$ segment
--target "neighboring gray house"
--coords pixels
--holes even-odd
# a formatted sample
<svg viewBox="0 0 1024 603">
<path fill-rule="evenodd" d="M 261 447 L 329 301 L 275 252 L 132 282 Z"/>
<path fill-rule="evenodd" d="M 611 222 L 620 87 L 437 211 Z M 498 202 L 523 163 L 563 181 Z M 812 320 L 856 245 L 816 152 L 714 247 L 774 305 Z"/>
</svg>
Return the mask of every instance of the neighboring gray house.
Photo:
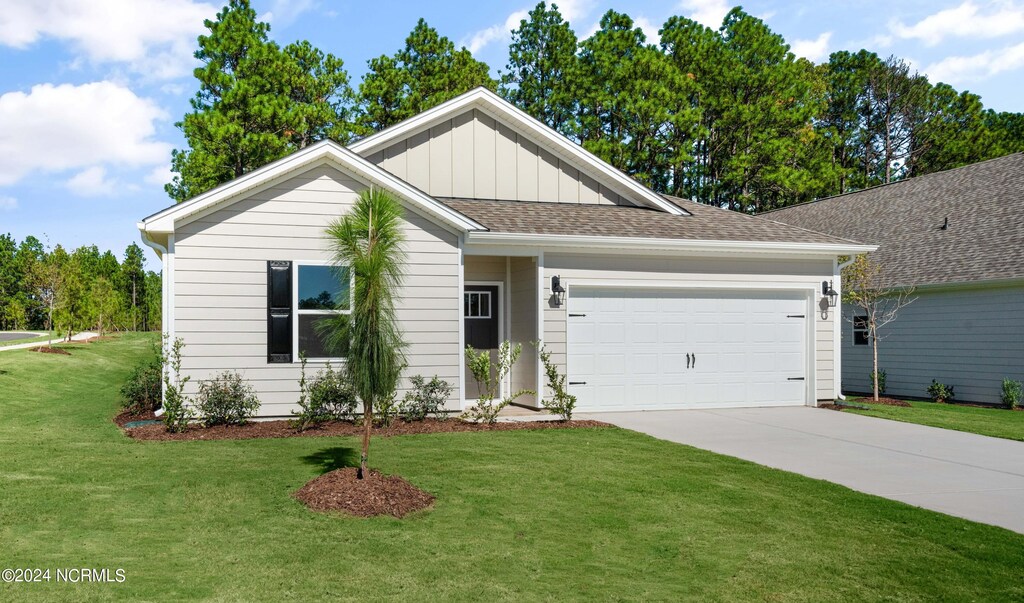
<svg viewBox="0 0 1024 603">
<path fill-rule="evenodd" d="M 184 339 L 183 372 L 192 378 L 189 388 L 223 370 L 239 370 L 255 387 L 262 402 L 261 416 L 285 416 L 297 406 L 300 350 L 312 358 L 311 372 L 326 360 L 312 325 L 349 292 L 331 276 L 324 226 L 347 211 L 360 190 L 377 186 L 392 192 L 406 207 L 408 270 L 397 312 L 408 344 L 406 375 L 436 375 L 456 385 L 449 409 L 466 409 L 475 395 L 463 361 L 463 348 L 494 349 L 503 338 L 523 344 L 525 352 L 503 389 L 545 390 L 539 359 L 530 343 L 542 339 L 567 377 L 582 410 L 608 410 L 810 404 L 834 398 L 839 384 L 833 355 L 840 332 L 836 312 L 821 316 L 821 282 L 834 278 L 838 257 L 875 249 L 836 237 L 658 195 L 488 91 L 477 89 L 345 148 L 332 142 L 318 143 L 138 223 L 143 239 L 163 257 L 165 329 L 170 337 Z M 533 397 L 521 401 L 537 407 Z"/>
<path fill-rule="evenodd" d="M 770 212 L 764 215 L 772 220 L 880 245 L 871 256 L 883 265 L 883 277 L 889 286 L 916 286 L 915 298 L 882 333 L 879 365 L 887 374 L 889 395 L 927 397 L 926 388 L 934 379 L 954 386 L 957 400 L 991 403 L 999 403 L 1002 378 L 1024 380 L 1024 154 L 1018 154 Z M 858 312 L 845 306 L 842 345 L 842 387 L 847 392 L 870 391 L 871 353 L 863 329 L 852 322 Z"/>
</svg>

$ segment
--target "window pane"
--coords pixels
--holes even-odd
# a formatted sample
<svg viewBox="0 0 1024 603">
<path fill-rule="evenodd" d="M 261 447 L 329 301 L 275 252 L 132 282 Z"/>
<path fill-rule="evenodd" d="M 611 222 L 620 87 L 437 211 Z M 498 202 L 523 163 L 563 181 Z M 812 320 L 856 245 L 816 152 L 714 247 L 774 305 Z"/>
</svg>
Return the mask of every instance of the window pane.
<svg viewBox="0 0 1024 603">
<path fill-rule="evenodd" d="M 298 309 L 348 309 L 350 300 L 350 277 L 348 268 L 339 268 L 328 266 L 307 266 L 299 265 L 298 270 Z"/>
<path fill-rule="evenodd" d="M 300 353 L 304 352 L 308 358 L 341 358 L 346 357 L 348 352 L 347 345 L 343 345 L 341 349 L 335 350 L 328 350 L 321 330 L 329 325 L 338 328 L 338 321 L 346 321 L 348 315 L 298 314 L 298 345 Z M 317 327 L 320 322 L 326 323 L 321 327 Z"/>
</svg>

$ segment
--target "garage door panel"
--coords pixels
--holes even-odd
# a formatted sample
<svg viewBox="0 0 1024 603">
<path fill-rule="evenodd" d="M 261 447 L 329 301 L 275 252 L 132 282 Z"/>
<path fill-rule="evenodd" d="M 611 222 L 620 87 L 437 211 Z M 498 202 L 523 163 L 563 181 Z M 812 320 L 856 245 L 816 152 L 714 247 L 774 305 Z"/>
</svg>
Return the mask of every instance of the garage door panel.
<svg viewBox="0 0 1024 603">
<path fill-rule="evenodd" d="M 712 292 L 641 290 L 572 290 L 570 297 L 567 339 L 569 381 L 587 384 L 570 386 L 581 410 L 613 410 L 803 404 L 807 393 L 805 381 L 785 381 L 789 377 L 805 377 L 806 370 L 807 320 L 787 317 L 806 313 L 806 297 L 799 293 L 773 292 Z M 693 354 L 694 365 L 686 355 Z"/>
</svg>

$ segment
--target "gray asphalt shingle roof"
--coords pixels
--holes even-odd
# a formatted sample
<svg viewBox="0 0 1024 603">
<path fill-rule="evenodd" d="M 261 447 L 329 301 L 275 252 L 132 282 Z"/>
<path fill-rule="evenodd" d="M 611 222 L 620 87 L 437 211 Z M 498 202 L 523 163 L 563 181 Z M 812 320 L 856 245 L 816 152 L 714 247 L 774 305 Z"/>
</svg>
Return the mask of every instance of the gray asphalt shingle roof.
<svg viewBox="0 0 1024 603">
<path fill-rule="evenodd" d="M 885 284 L 890 286 L 956 283 L 1024 278 L 1024 152 L 878 187 L 767 212 L 763 217 L 880 246 L 872 255 L 882 264 Z M 941 227 L 947 217 L 949 226 L 944 231 Z"/>
<path fill-rule="evenodd" d="M 741 214 L 677 198 L 665 197 L 689 212 L 691 216 L 677 216 L 658 210 L 625 206 L 448 198 L 437 198 L 442 203 L 478 222 L 494 232 L 529 234 L 574 235 L 671 239 L 844 244 L 851 241 L 770 220 Z"/>
</svg>

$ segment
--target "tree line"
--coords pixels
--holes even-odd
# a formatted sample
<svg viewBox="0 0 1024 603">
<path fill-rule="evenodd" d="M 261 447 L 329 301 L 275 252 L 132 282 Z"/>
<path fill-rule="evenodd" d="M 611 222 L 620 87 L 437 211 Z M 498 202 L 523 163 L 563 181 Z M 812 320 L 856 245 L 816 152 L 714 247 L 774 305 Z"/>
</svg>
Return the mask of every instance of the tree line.
<svg viewBox="0 0 1024 603">
<path fill-rule="evenodd" d="M 594 35 L 580 41 L 554 4 L 539 3 L 511 34 L 508 63 L 494 80 L 488 66 L 420 19 L 401 49 L 369 60 L 363 81 L 353 87 L 342 60 L 303 41 L 281 47 L 269 39 L 269 24 L 260 22 L 247 0 L 231 0 L 199 39 L 198 91 L 180 123 L 189 148 L 173 152 L 173 169 L 177 174 L 166 192 L 180 202 L 325 137 L 347 144 L 479 86 L 488 87 L 554 129 L 659 192 L 752 213 L 1024 151 L 1024 114 L 986 110 L 979 96 L 941 83 L 933 84 L 897 56 L 883 57 L 867 50 L 834 52 L 822 65 L 794 56 L 785 40 L 757 18 L 735 7 L 716 31 L 683 16 L 671 16 L 660 29 L 660 43 L 652 44 L 628 15 L 608 10 Z"/>
<path fill-rule="evenodd" d="M 109 250 L 102 252 L 95 245 L 82 246 L 68 253 L 60 244 L 50 248 L 35 237 L 29 236 L 18 243 L 10 234 L 0 235 L 0 330 L 52 330 L 66 337 L 80 330 L 95 330 L 101 333 L 117 330 L 161 330 L 161 274 L 145 270 L 143 249 L 134 243 L 128 245 L 121 261 Z"/>
</svg>

